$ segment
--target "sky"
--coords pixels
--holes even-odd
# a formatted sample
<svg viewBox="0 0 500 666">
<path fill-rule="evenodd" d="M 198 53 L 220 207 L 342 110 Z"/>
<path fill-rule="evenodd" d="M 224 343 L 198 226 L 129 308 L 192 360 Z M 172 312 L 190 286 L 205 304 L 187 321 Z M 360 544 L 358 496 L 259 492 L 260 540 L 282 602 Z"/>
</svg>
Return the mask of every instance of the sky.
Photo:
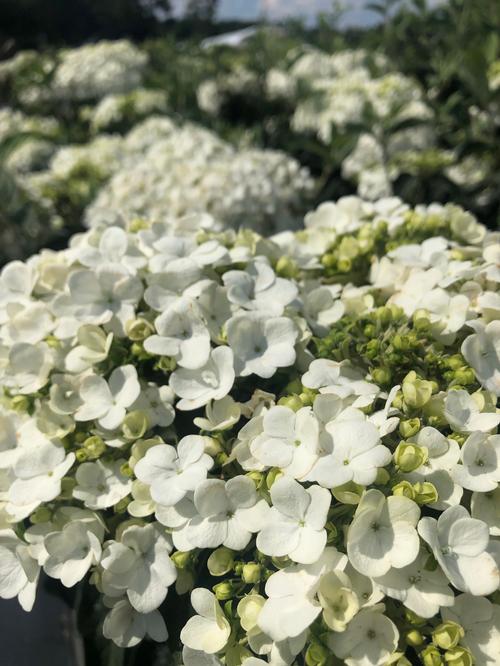
<svg viewBox="0 0 500 666">
<path fill-rule="evenodd" d="M 219 0 L 218 16 L 222 19 L 237 19 L 251 21 L 263 16 L 271 20 L 279 20 L 287 17 L 300 16 L 311 22 L 319 12 L 327 12 L 332 10 L 334 0 Z M 371 25 L 378 19 L 374 13 L 363 8 L 367 5 L 367 0 L 344 0 L 344 5 L 349 5 L 349 10 L 342 16 L 341 25 Z M 184 0 L 173 0 L 176 11 L 181 13 Z M 429 5 L 437 4 L 440 0 L 430 0 Z"/>
</svg>

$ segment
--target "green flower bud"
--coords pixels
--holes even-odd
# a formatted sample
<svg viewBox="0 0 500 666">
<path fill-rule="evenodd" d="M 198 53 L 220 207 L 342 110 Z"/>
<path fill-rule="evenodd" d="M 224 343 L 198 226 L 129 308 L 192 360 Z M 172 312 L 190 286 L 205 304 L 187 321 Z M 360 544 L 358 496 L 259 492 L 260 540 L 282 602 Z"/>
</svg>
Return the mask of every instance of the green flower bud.
<svg viewBox="0 0 500 666">
<path fill-rule="evenodd" d="M 475 374 L 472 368 L 463 367 L 455 371 L 454 376 L 454 381 L 463 386 L 466 386 L 474 383 L 476 380 Z"/>
<path fill-rule="evenodd" d="M 59 497 L 62 499 L 72 499 L 73 490 L 77 484 L 76 480 L 72 477 L 64 477 L 61 481 L 61 492 Z"/>
<path fill-rule="evenodd" d="M 288 566 L 291 562 L 288 556 L 283 556 L 281 557 L 272 557 L 272 562 L 274 566 L 278 569 L 282 569 Z"/>
<path fill-rule="evenodd" d="M 394 661 L 394 666 L 412 666 L 412 664 L 405 656 L 401 656 L 395 663 Z"/>
<path fill-rule="evenodd" d="M 77 462 L 82 463 L 88 460 L 88 455 L 86 450 L 82 448 L 78 450 L 77 450 L 75 454 L 75 455 Z"/>
<path fill-rule="evenodd" d="M 304 389 L 304 388 L 300 380 L 301 379 L 296 378 L 295 379 L 289 382 L 286 386 L 284 392 L 287 394 L 300 394 Z"/>
<path fill-rule="evenodd" d="M 278 405 L 284 406 L 289 408 L 293 410 L 293 411 L 297 411 L 304 406 L 301 399 L 298 395 L 287 396 L 283 397 L 278 400 Z"/>
<path fill-rule="evenodd" d="M 317 391 L 311 390 L 313 389 L 304 388 L 300 394 L 299 397 L 301 401 L 303 406 L 312 406 L 312 405 L 317 394 Z"/>
<path fill-rule="evenodd" d="M 209 557 L 207 563 L 207 568 L 212 576 L 221 576 L 226 574 L 233 569 L 234 561 L 234 552 L 226 547 L 219 547 Z"/>
<path fill-rule="evenodd" d="M 128 322 L 125 327 L 126 334 L 132 341 L 137 342 L 141 342 L 154 333 L 155 330 L 153 325 L 150 322 L 143 318 L 138 318 Z"/>
<path fill-rule="evenodd" d="M 128 223 L 128 231 L 132 233 L 136 233 L 139 231 L 147 229 L 150 227 L 150 223 L 146 220 L 141 218 L 136 218 Z"/>
<path fill-rule="evenodd" d="M 464 630 L 461 625 L 453 621 L 448 621 L 438 625 L 432 633 L 433 643 L 444 650 L 449 650 L 452 648 L 456 647 L 464 636 Z"/>
<path fill-rule="evenodd" d="M 175 551 L 170 557 L 176 568 L 181 570 L 186 568 L 189 564 L 191 560 L 192 556 L 192 551 L 185 552 L 181 551 Z"/>
<path fill-rule="evenodd" d="M 418 482 L 413 485 L 415 492 L 415 501 L 421 505 L 430 504 L 434 503 L 438 501 L 438 493 L 436 487 L 432 483 L 428 482 Z"/>
<path fill-rule="evenodd" d="M 263 473 L 258 471 L 250 471 L 252 472 L 247 472 L 246 475 L 248 478 L 252 479 L 255 485 L 257 490 L 259 490 L 263 485 L 265 481 L 265 477 Z"/>
<path fill-rule="evenodd" d="M 472 654 L 467 648 L 461 646 L 457 646 L 445 652 L 444 656 L 445 662 L 449 666 L 471 666 L 475 663 L 474 658 Z"/>
<path fill-rule="evenodd" d="M 396 334 L 392 339 L 392 344 L 394 348 L 400 351 L 405 351 L 411 349 L 411 342 L 409 336 L 399 335 L 401 334 Z"/>
<path fill-rule="evenodd" d="M 297 277 L 299 273 L 299 270 L 296 262 L 289 257 L 283 256 L 278 259 L 275 269 L 276 274 L 282 277 L 290 279 Z"/>
<path fill-rule="evenodd" d="M 344 236 L 340 242 L 338 249 L 338 255 L 341 261 L 348 261 L 356 258 L 359 254 L 360 249 L 358 241 L 352 236 Z"/>
<path fill-rule="evenodd" d="M 375 314 L 376 319 L 381 325 L 386 326 L 391 323 L 393 318 L 393 314 L 389 306 L 383 306 L 376 309 Z"/>
<path fill-rule="evenodd" d="M 419 616 L 415 613 L 409 609 L 405 609 L 405 618 L 407 622 L 411 625 L 415 627 L 419 627 L 425 625 L 427 621 L 426 619 Z"/>
<path fill-rule="evenodd" d="M 351 271 L 352 269 L 352 260 L 348 258 L 339 258 L 337 265 L 338 271 L 341 273 L 347 273 Z"/>
<path fill-rule="evenodd" d="M 399 425 L 399 433 L 405 440 L 417 434 L 421 427 L 421 422 L 419 418 L 413 418 L 407 420 L 401 421 Z"/>
<path fill-rule="evenodd" d="M 113 509 L 116 514 L 121 514 L 126 513 L 128 505 L 130 504 L 132 498 L 126 497 L 121 500 L 115 505 L 114 505 Z"/>
<path fill-rule="evenodd" d="M 277 479 L 283 476 L 283 472 L 278 468 L 273 468 L 267 473 L 266 478 L 266 485 L 269 490 L 272 486 Z"/>
<path fill-rule="evenodd" d="M 52 513 L 47 507 L 40 506 L 30 515 L 29 519 L 31 523 L 35 525 L 38 524 L 47 522 L 51 521 Z"/>
<path fill-rule="evenodd" d="M 131 478 L 133 475 L 133 471 L 129 463 L 125 461 L 120 467 L 120 471 L 122 475 Z"/>
<path fill-rule="evenodd" d="M 148 429 L 149 425 L 147 414 L 141 410 L 134 410 L 126 415 L 121 427 L 124 438 L 131 440 L 136 440 L 142 438 Z"/>
<path fill-rule="evenodd" d="M 428 448 L 407 442 L 401 441 L 394 452 L 394 461 L 397 466 L 402 472 L 407 473 L 414 471 L 422 465 L 428 460 Z"/>
<path fill-rule="evenodd" d="M 377 470 L 377 474 L 374 483 L 376 485 L 385 485 L 389 482 L 390 478 L 390 475 L 388 471 L 384 468 L 378 468 Z"/>
<path fill-rule="evenodd" d="M 403 381 L 402 388 L 405 404 L 410 407 L 418 409 L 424 406 L 431 398 L 434 388 L 433 383 L 419 378 L 418 378 L 415 372 L 411 371 L 406 376 Z"/>
<path fill-rule="evenodd" d="M 217 584 L 212 588 L 214 593 L 216 597 L 219 601 L 225 601 L 230 599 L 234 596 L 234 592 L 235 592 L 233 583 L 230 581 L 224 581 Z"/>
<path fill-rule="evenodd" d="M 413 500 L 415 499 L 415 492 L 411 483 L 405 480 L 398 483 L 392 487 L 392 494 L 396 496 L 403 496 Z"/>
<path fill-rule="evenodd" d="M 99 458 L 106 450 L 106 446 L 104 441 L 101 437 L 97 436 L 92 436 L 83 441 L 83 446 L 87 455 L 87 460 L 95 460 Z"/>
<path fill-rule="evenodd" d="M 327 648 L 319 643 L 315 642 L 310 644 L 306 652 L 305 659 L 306 666 L 325 666 L 330 654 Z"/>
<path fill-rule="evenodd" d="M 334 497 L 342 504 L 355 505 L 359 504 L 359 502 L 364 491 L 364 487 L 351 481 L 335 488 L 331 491 Z"/>
<path fill-rule="evenodd" d="M 176 367 L 176 363 L 175 359 L 167 356 L 163 356 L 156 362 L 156 367 L 160 370 L 166 373 L 169 373 L 174 371 Z"/>
<path fill-rule="evenodd" d="M 323 266 L 327 269 L 334 268 L 336 264 L 336 260 L 334 255 L 331 253 L 325 253 L 321 258 L 321 262 Z"/>
<path fill-rule="evenodd" d="M 421 633 L 416 628 L 406 633 L 405 639 L 407 644 L 413 647 L 418 647 L 424 643 L 424 639 Z"/>
<path fill-rule="evenodd" d="M 428 330 L 430 327 L 430 320 L 428 311 L 424 309 L 418 309 L 414 313 L 412 318 L 415 329 L 422 332 Z"/>
<path fill-rule="evenodd" d="M 31 403 L 29 397 L 22 395 L 17 395 L 12 397 L 10 401 L 10 405 L 11 409 L 19 413 L 23 413 L 28 411 Z"/>
<path fill-rule="evenodd" d="M 390 370 L 386 368 L 376 368 L 370 371 L 371 376 L 374 382 L 379 385 L 386 385 L 391 382 L 392 374 Z"/>
<path fill-rule="evenodd" d="M 363 331 L 364 335 L 369 338 L 373 338 L 377 333 L 376 328 L 373 324 L 368 324 L 364 327 Z"/>
<path fill-rule="evenodd" d="M 432 646 L 427 646 L 419 655 L 420 660 L 423 666 L 443 666 L 444 662 L 439 651 L 436 647 Z"/>
<path fill-rule="evenodd" d="M 248 584 L 253 584 L 258 583 L 261 579 L 262 573 L 262 569 L 260 565 L 252 562 L 253 563 L 248 563 L 243 566 L 242 573 L 241 577 L 244 582 Z"/>
<path fill-rule="evenodd" d="M 46 342 L 47 346 L 53 349 L 58 349 L 61 345 L 61 343 L 59 339 L 52 335 L 48 335 L 45 339 L 45 344 Z"/>
</svg>

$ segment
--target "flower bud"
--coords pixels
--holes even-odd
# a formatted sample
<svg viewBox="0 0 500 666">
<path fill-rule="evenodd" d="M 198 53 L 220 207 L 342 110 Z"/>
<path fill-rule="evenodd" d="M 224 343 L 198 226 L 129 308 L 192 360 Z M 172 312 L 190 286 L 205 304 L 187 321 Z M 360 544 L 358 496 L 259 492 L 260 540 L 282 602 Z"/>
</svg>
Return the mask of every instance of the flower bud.
<svg viewBox="0 0 500 666">
<path fill-rule="evenodd" d="M 414 471 L 426 462 L 428 458 L 428 451 L 426 447 L 419 446 L 408 442 L 401 441 L 394 452 L 394 462 L 402 472 L 407 473 Z"/>
<path fill-rule="evenodd" d="M 405 480 L 403 480 L 392 487 L 392 494 L 396 496 L 403 496 L 413 500 L 415 499 L 415 492 L 411 483 Z"/>
<path fill-rule="evenodd" d="M 418 655 L 423 665 L 424 666 L 443 666 L 444 662 L 439 651 L 436 647 L 432 646 L 428 646 Z"/>
<path fill-rule="evenodd" d="M 338 501 L 343 504 L 356 505 L 358 504 L 364 491 L 364 487 L 352 481 L 332 489 L 332 493 L 335 498 Z"/>
<path fill-rule="evenodd" d="M 312 406 L 315 398 L 318 392 L 314 390 L 305 387 L 299 395 L 299 397 L 303 406 Z"/>
<path fill-rule="evenodd" d="M 427 310 L 423 309 L 419 309 L 414 312 L 412 319 L 414 327 L 417 331 L 427 331 L 430 327 L 430 323 L 429 314 Z"/>
<path fill-rule="evenodd" d="M 237 613 L 240 619 L 241 627 L 247 632 L 251 632 L 257 625 L 258 618 L 261 610 L 264 605 L 266 600 L 263 596 L 255 594 L 250 594 L 242 598 L 237 605 Z"/>
<path fill-rule="evenodd" d="M 305 658 L 305 662 L 306 666 L 324 666 L 327 662 L 330 653 L 326 647 L 316 642 L 312 642 L 309 646 L 306 652 Z"/>
<path fill-rule="evenodd" d="M 132 341 L 137 342 L 141 342 L 154 333 L 155 330 L 153 324 L 143 318 L 138 318 L 127 322 L 125 329 L 126 334 Z"/>
<path fill-rule="evenodd" d="M 346 257 L 347 258 L 339 258 L 337 264 L 338 271 L 342 273 L 347 273 L 352 270 L 352 261 L 351 259 Z"/>
<path fill-rule="evenodd" d="M 10 400 L 10 408 L 19 413 L 27 412 L 30 406 L 30 401 L 28 397 L 23 395 L 15 395 Z"/>
<path fill-rule="evenodd" d="M 156 367 L 160 370 L 166 373 L 169 373 L 174 371 L 176 367 L 176 363 L 175 359 L 167 356 L 163 356 L 156 362 Z"/>
<path fill-rule="evenodd" d="M 421 427 L 421 423 L 419 418 L 414 418 L 402 421 L 401 421 L 399 425 L 399 433 L 405 440 L 417 434 Z"/>
<path fill-rule="evenodd" d="M 281 256 L 278 260 L 276 264 L 275 271 L 278 276 L 290 279 L 298 276 L 299 270 L 296 262 L 292 258 L 285 256 Z"/>
<path fill-rule="evenodd" d="M 405 656 L 401 656 L 395 663 L 394 661 L 394 666 L 412 666 L 412 664 Z"/>
<path fill-rule="evenodd" d="M 87 455 L 87 460 L 95 460 L 99 458 L 106 450 L 106 446 L 104 441 L 101 437 L 97 436 L 92 436 L 83 441 L 83 447 Z"/>
<path fill-rule="evenodd" d="M 296 412 L 304 406 L 301 399 L 298 395 L 287 396 L 283 397 L 278 400 L 278 405 L 284 406 L 289 408 Z"/>
<path fill-rule="evenodd" d="M 457 646 L 460 641 L 464 636 L 464 630 L 461 625 L 453 621 L 448 621 L 438 625 L 432 633 L 433 643 L 444 650 L 449 650 Z"/>
<path fill-rule="evenodd" d="M 120 467 L 120 473 L 124 476 L 131 478 L 133 475 L 133 471 L 128 462 L 124 462 Z"/>
<path fill-rule="evenodd" d="M 422 626 L 426 624 L 427 620 L 421 617 L 409 609 L 405 609 L 405 618 L 408 623 L 413 626 L 416 627 Z"/>
<path fill-rule="evenodd" d="M 283 476 L 283 472 L 278 468 L 273 468 L 267 473 L 266 478 L 266 485 L 269 490 L 272 486 L 277 479 Z"/>
<path fill-rule="evenodd" d="M 66 499 L 70 500 L 72 497 L 73 490 L 77 484 L 75 477 L 64 477 L 61 481 L 61 492 L 59 496 L 62 499 Z"/>
<path fill-rule="evenodd" d="M 321 262 L 324 267 L 328 269 L 330 268 L 334 268 L 336 264 L 336 260 L 334 255 L 330 253 L 325 253 L 321 258 Z"/>
<path fill-rule="evenodd" d="M 141 410 L 134 410 L 126 415 L 121 427 L 123 435 L 126 439 L 133 440 L 139 439 L 144 436 L 149 426 L 147 414 Z"/>
<path fill-rule="evenodd" d="M 278 569 L 282 569 L 288 566 L 291 562 L 288 556 L 282 556 L 280 557 L 272 557 L 272 562 L 274 566 Z"/>
<path fill-rule="evenodd" d="M 126 513 L 128 505 L 130 504 L 131 500 L 131 498 L 127 496 L 119 501 L 118 503 L 114 505 L 113 509 L 116 514 L 121 514 Z"/>
<path fill-rule="evenodd" d="M 410 371 L 403 380 L 402 390 L 405 403 L 409 407 L 418 409 L 422 407 L 430 400 L 434 388 L 432 382 L 431 382 L 418 378 L 414 371 Z"/>
<path fill-rule="evenodd" d="M 219 601 L 224 601 L 228 600 L 232 598 L 234 594 L 234 587 L 232 581 L 224 581 L 217 584 L 212 588 L 214 593 L 216 597 Z"/>
<path fill-rule="evenodd" d="M 219 547 L 209 556 L 207 563 L 207 568 L 212 576 L 221 576 L 226 574 L 233 569 L 234 561 L 234 552 L 226 547 Z"/>
<path fill-rule="evenodd" d="M 189 551 L 185 552 L 181 551 L 177 551 L 171 555 L 170 558 L 176 567 L 176 568 L 181 570 L 187 567 L 191 559 L 192 553 Z"/>
<path fill-rule="evenodd" d="M 248 478 L 252 479 L 255 485 L 257 490 L 259 490 L 263 485 L 265 481 L 265 477 L 263 473 L 258 471 L 250 471 L 252 472 L 247 472 L 246 475 Z"/>
<path fill-rule="evenodd" d="M 42 523 L 49 522 L 52 516 L 51 512 L 48 508 L 43 506 L 39 506 L 29 517 L 30 522 L 35 525 Z"/>
<path fill-rule="evenodd" d="M 131 233 L 136 233 L 142 230 L 148 229 L 150 225 L 148 221 L 142 218 L 135 218 L 128 223 L 128 231 Z"/>
<path fill-rule="evenodd" d="M 434 503 L 438 501 L 438 493 L 436 487 L 432 483 L 428 482 L 416 482 L 413 486 L 415 493 L 415 501 L 421 505 Z"/>
<path fill-rule="evenodd" d="M 424 643 L 424 639 L 421 633 L 416 628 L 406 633 L 405 639 L 407 644 L 413 647 L 418 647 Z"/>
<path fill-rule="evenodd" d="M 81 448 L 82 449 L 78 449 L 75 453 L 75 455 L 77 462 L 82 463 L 88 460 L 88 455 L 85 449 Z"/>
<path fill-rule="evenodd" d="M 455 371 L 454 376 L 454 381 L 463 386 L 466 386 L 474 383 L 476 379 L 475 374 L 472 368 L 463 367 Z"/>
<path fill-rule="evenodd" d="M 461 646 L 457 646 L 445 652 L 444 656 L 445 662 L 447 666 L 472 666 L 475 662 L 472 653 L 466 648 Z"/>
<path fill-rule="evenodd" d="M 371 376 L 374 382 L 379 385 L 385 385 L 391 382 L 392 375 L 389 369 L 382 367 L 376 368 L 371 371 Z"/>
<path fill-rule="evenodd" d="M 374 314 L 377 321 L 384 326 L 386 326 L 391 323 L 393 316 L 391 309 L 387 306 L 384 306 L 377 308 Z"/>
<path fill-rule="evenodd" d="M 243 581 L 248 584 L 254 584 L 259 582 L 261 578 L 262 573 L 262 569 L 260 565 L 256 563 L 252 562 L 244 565 L 243 567 L 241 576 Z"/>
</svg>

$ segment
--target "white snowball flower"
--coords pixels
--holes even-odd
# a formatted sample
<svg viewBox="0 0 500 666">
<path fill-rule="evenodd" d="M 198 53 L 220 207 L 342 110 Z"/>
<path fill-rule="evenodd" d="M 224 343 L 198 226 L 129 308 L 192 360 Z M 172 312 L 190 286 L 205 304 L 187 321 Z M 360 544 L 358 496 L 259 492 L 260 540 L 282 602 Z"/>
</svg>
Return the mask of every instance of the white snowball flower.
<svg viewBox="0 0 500 666">
<path fill-rule="evenodd" d="M 385 497 L 379 490 L 370 489 L 362 497 L 347 533 L 347 552 L 351 563 L 359 572 L 372 577 L 381 576 L 388 572 L 391 567 L 401 568 L 410 564 L 416 559 L 419 551 L 419 538 L 415 528 L 421 513 L 417 504 L 406 497 L 396 496 Z"/>
<path fill-rule="evenodd" d="M 258 617 L 258 626 L 276 642 L 300 636 L 314 621 L 322 611 L 322 607 L 316 597 L 322 575 L 328 571 L 343 570 L 348 562 L 347 557 L 339 552 L 334 548 L 326 548 L 319 560 L 312 564 L 306 565 L 294 564 L 271 575 L 266 583 L 265 592 L 268 597 Z"/>
<path fill-rule="evenodd" d="M 44 303 L 38 302 L 24 304 L 20 303 L 11 303 L 7 305 L 5 312 L 8 319 L 5 323 L 0 332 L 0 336 L 3 341 L 8 344 L 12 344 L 17 342 L 22 343 L 37 344 L 46 338 L 54 327 L 52 316 L 48 308 Z"/>
<path fill-rule="evenodd" d="M 118 428 L 125 417 L 127 408 L 131 406 L 139 396 L 141 390 L 136 369 L 131 364 L 114 369 L 108 381 L 98 375 L 87 375 L 82 381 L 80 388 L 80 396 L 83 403 L 76 412 L 74 417 L 76 421 L 88 421 L 96 419 L 103 428 L 111 430 Z"/>
<path fill-rule="evenodd" d="M 467 594 L 457 595 L 453 607 L 443 609 L 442 616 L 444 621 L 455 621 L 464 628 L 464 637 L 460 640 L 460 644 L 468 648 L 472 653 L 477 666 L 497 666 L 500 652 L 500 607 L 496 604 L 492 604 L 488 599 Z"/>
<path fill-rule="evenodd" d="M 180 638 L 183 644 L 189 648 L 209 654 L 214 654 L 222 650 L 228 641 L 231 631 L 231 627 L 213 593 L 203 588 L 195 588 L 191 594 L 191 603 L 197 614 L 188 620 L 181 632 Z"/>
<path fill-rule="evenodd" d="M 269 508 L 265 500 L 259 499 L 253 481 L 246 476 L 236 476 L 225 483 L 221 480 L 215 479 L 209 479 L 201 483 L 194 492 L 194 503 L 198 514 L 190 521 L 188 537 L 194 547 L 207 548 L 213 548 L 223 545 L 234 550 L 241 550 L 245 548 L 251 539 L 252 532 L 258 532 L 263 526 L 267 519 Z"/>
<path fill-rule="evenodd" d="M 173 357 L 181 367 L 193 369 L 202 367 L 207 361 L 210 353 L 210 338 L 208 330 L 193 302 L 181 297 L 155 320 L 155 325 L 158 335 L 152 335 L 145 340 L 144 347 L 150 353 Z"/>
<path fill-rule="evenodd" d="M 65 364 L 66 368 L 69 372 L 78 373 L 83 372 L 96 364 L 101 362 L 107 358 L 113 339 L 113 333 L 107 333 L 101 328 L 94 325 L 88 324 L 82 326 L 78 329 L 77 336 L 78 345 L 69 351 L 65 359 Z"/>
<path fill-rule="evenodd" d="M 162 531 L 159 525 L 154 523 L 145 525 L 133 525 L 125 529 L 121 535 L 121 540 L 108 542 L 102 554 L 101 565 L 103 570 L 102 583 L 105 592 L 111 596 L 120 596 L 125 593 L 134 609 L 141 613 L 149 613 L 158 608 L 166 598 L 169 586 L 176 580 L 177 571 L 169 556 L 172 549 L 171 538 Z"/>
<path fill-rule="evenodd" d="M 174 394 L 171 388 L 167 386 L 158 386 L 153 382 L 149 382 L 141 387 L 141 391 L 137 399 L 130 407 L 131 411 L 138 410 L 142 411 L 147 417 L 149 428 L 157 426 L 166 427 L 172 424 L 175 418 L 175 410 L 173 406 L 174 398 Z"/>
<path fill-rule="evenodd" d="M 447 577 L 454 587 L 461 591 L 476 595 L 489 595 L 497 589 L 500 583 L 500 574 L 499 570 L 500 554 L 494 543 L 489 543 L 489 532 L 487 524 L 479 520 L 471 518 L 466 508 L 462 506 L 455 506 L 449 508 L 441 514 L 438 520 L 430 517 L 425 517 L 420 520 L 418 528 L 420 535 L 430 547 L 436 559 Z"/>
<path fill-rule="evenodd" d="M 391 453 L 388 448 L 380 444 L 380 435 L 377 427 L 368 421 L 357 419 L 355 420 L 340 420 L 326 424 L 326 430 L 330 436 L 331 449 L 317 461 L 307 478 L 316 481 L 325 488 L 332 488 L 342 485 L 351 481 L 366 486 L 374 482 L 379 468 L 391 462 Z"/>
<path fill-rule="evenodd" d="M 309 407 L 303 407 L 296 412 L 285 406 L 272 406 L 264 415 L 262 422 L 262 432 L 250 441 L 250 452 L 255 459 L 267 467 L 279 467 L 287 474 L 296 478 L 300 478 L 307 474 L 317 459 L 318 455 L 319 424 L 312 411 Z"/>
<path fill-rule="evenodd" d="M 181 399 L 176 406 L 179 410 L 193 410 L 205 405 L 212 400 L 220 400 L 226 396 L 232 388 L 235 376 L 232 350 L 226 346 L 219 346 L 212 350 L 208 359 L 204 365 L 196 369 L 180 368 L 174 371 L 170 377 L 169 384 L 172 389 Z"/>
<path fill-rule="evenodd" d="M 189 491 L 195 491 L 199 484 L 206 479 L 207 473 L 213 464 L 213 460 L 205 451 L 205 441 L 203 437 L 192 435 L 188 435 L 180 440 L 177 449 L 172 446 L 163 444 L 151 447 L 143 458 L 135 465 L 134 472 L 139 480 L 149 485 L 152 499 L 159 504 L 166 506 L 174 505 L 184 498 Z"/>
<path fill-rule="evenodd" d="M 227 289 L 227 297 L 230 302 L 242 308 L 249 310 L 265 310 L 275 316 L 280 316 L 284 310 L 296 297 L 298 293 L 297 286 L 289 280 L 277 277 L 265 257 L 257 257 L 256 259 L 248 263 L 244 271 L 232 270 L 223 274 L 223 282 Z"/>
<path fill-rule="evenodd" d="M 5 369 L 5 373 L 2 379 L 2 383 L 9 388 L 18 393 L 27 395 L 36 392 L 47 384 L 50 372 L 54 364 L 53 354 L 47 345 L 43 342 L 36 345 L 32 345 L 28 343 L 16 343 L 8 348 L 7 361 Z"/>
<path fill-rule="evenodd" d="M 344 632 L 332 634 L 328 639 L 328 643 L 334 654 L 348 666 L 381 666 L 387 663 L 389 658 L 398 645 L 399 633 L 395 624 L 379 610 L 363 609 L 351 621 Z"/>
<path fill-rule="evenodd" d="M 90 243 L 84 244 L 77 251 L 78 261 L 84 266 L 92 268 L 97 268 L 103 264 L 120 264 L 126 268 L 132 276 L 136 274 L 137 270 L 146 265 L 147 261 L 146 257 L 137 248 L 133 237 L 120 227 L 113 226 L 105 229 L 100 237 L 98 244 L 94 246 Z"/>
<path fill-rule="evenodd" d="M 473 492 L 471 499 L 471 516 L 484 522 L 489 526 L 490 534 L 494 536 L 500 536 L 500 488 L 498 485 L 496 489 L 490 492 Z"/>
<path fill-rule="evenodd" d="M 73 490 L 73 497 L 84 502 L 85 506 L 91 509 L 101 509 L 114 506 L 131 492 L 132 481 L 121 473 L 120 469 L 125 460 L 106 463 L 99 460 L 95 462 L 85 462 L 78 467 L 75 477 L 77 484 Z"/>
<path fill-rule="evenodd" d="M 451 427 L 458 432 L 471 433 L 475 431 L 488 432 L 497 427 L 500 422 L 500 414 L 485 412 L 481 412 L 478 402 L 474 399 L 476 395 L 471 395 L 465 390 L 452 390 L 447 395 L 444 404 L 444 415 Z"/>
<path fill-rule="evenodd" d="M 461 351 L 465 359 L 474 370 L 479 382 L 488 390 L 492 391 L 495 395 L 500 396 L 500 321 L 496 320 L 489 323 L 485 326 L 478 322 L 474 326 L 476 333 L 467 337 L 462 344 Z"/>
<path fill-rule="evenodd" d="M 118 647 L 125 648 L 133 647 L 138 644 L 147 636 L 160 643 L 164 643 L 168 639 L 168 634 L 164 619 L 159 611 L 155 610 L 148 613 L 140 613 L 135 610 L 128 600 L 124 599 L 117 602 L 105 617 L 103 625 L 103 633 L 104 637 L 112 640 Z"/>
<path fill-rule="evenodd" d="M 104 528 L 100 525 L 99 534 L 95 534 L 96 526 L 79 520 L 65 524 L 61 531 L 49 533 L 45 538 L 44 543 L 48 556 L 44 563 L 44 571 L 50 576 L 61 580 L 62 584 L 67 587 L 72 587 L 81 580 L 92 566 L 99 563 L 102 550 L 101 543 L 104 533 Z"/>
<path fill-rule="evenodd" d="M 386 595 L 400 601 L 409 609 L 421 617 L 429 618 L 435 616 L 442 607 L 452 606 L 454 602 L 454 593 L 448 585 L 448 580 L 439 568 L 429 571 L 426 567 L 429 555 L 423 548 L 416 560 L 412 563 L 402 568 L 391 568 L 385 575 L 375 578 L 374 582 L 382 591 Z"/>
<path fill-rule="evenodd" d="M 21 607 L 26 611 L 30 611 L 34 605 L 40 568 L 35 559 L 30 555 L 28 545 L 18 537 L 12 529 L 2 529 L 0 533 L 0 599 L 11 599 L 17 596 Z"/>
<path fill-rule="evenodd" d="M 458 465 L 453 469 L 452 478 L 465 489 L 480 492 L 488 492 L 496 489 L 500 480 L 500 435 L 488 435 L 482 432 L 474 432 L 467 439 L 462 448 L 460 453 L 462 465 Z"/>
<path fill-rule="evenodd" d="M 263 378 L 269 378 L 276 372 L 277 368 L 291 366 L 295 361 L 296 355 L 294 347 L 298 334 L 296 327 L 291 319 L 284 317 L 275 317 L 259 312 L 250 312 L 232 317 L 227 323 L 227 336 L 228 342 L 234 353 L 236 374 L 243 377 L 253 374 Z"/>
<path fill-rule="evenodd" d="M 287 477 L 279 478 L 272 486 L 270 493 L 273 506 L 270 511 L 266 524 L 257 536 L 257 548 L 264 554 L 278 557 L 287 555 L 295 562 L 307 564 L 317 561 L 325 548 L 327 536 L 324 527 L 326 522 L 331 499 L 331 495 L 326 489 L 313 486 L 307 490 L 297 482 Z"/>
<path fill-rule="evenodd" d="M 242 412 L 240 404 L 236 402 L 229 394 L 222 399 L 213 401 L 208 403 L 205 410 L 206 414 L 206 418 L 200 417 L 196 417 L 194 420 L 195 425 L 201 429 L 209 432 L 229 429 L 239 421 Z"/>
</svg>

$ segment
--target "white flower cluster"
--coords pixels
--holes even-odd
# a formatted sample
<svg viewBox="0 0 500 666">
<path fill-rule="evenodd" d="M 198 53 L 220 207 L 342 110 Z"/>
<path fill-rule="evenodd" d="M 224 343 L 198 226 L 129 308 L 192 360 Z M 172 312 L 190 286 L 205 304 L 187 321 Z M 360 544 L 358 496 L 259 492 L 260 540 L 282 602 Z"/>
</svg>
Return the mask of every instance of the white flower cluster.
<svg viewBox="0 0 500 666">
<path fill-rule="evenodd" d="M 69 248 L 8 264 L 0 273 L 0 534 L 1 598 L 17 597 L 27 611 L 33 606 L 40 568 L 69 588 L 89 575 L 108 609 L 103 634 L 120 646 L 134 646 L 146 636 L 165 642 L 168 628 L 160 609 L 167 595 L 190 593 L 193 613 L 180 633 L 185 666 L 325 664 L 332 654 L 348 666 L 408 665 L 417 653 L 421 663 L 497 665 L 500 648 L 500 500 L 500 414 L 496 407 L 500 389 L 500 239 L 459 207 L 434 205 L 411 210 L 396 198 L 371 204 L 352 197 L 324 204 L 305 217 L 306 230 L 266 239 L 248 230 L 221 232 L 206 215 L 192 215 L 176 223 L 135 221 L 127 228 L 99 225 L 73 238 Z"/>
<path fill-rule="evenodd" d="M 165 113 L 167 109 L 167 94 L 161 90 L 139 88 L 127 93 L 115 94 L 109 94 L 102 98 L 96 106 L 85 109 L 84 115 L 89 121 L 93 132 L 109 131 L 122 123 L 139 120 L 155 114 Z"/>
<path fill-rule="evenodd" d="M 198 105 L 200 109 L 211 115 L 217 115 L 224 104 L 233 96 L 240 95 L 245 96 L 249 94 L 257 94 L 259 90 L 259 78 L 257 74 L 241 66 L 237 66 L 233 71 L 220 75 L 217 78 L 204 80 L 198 87 L 196 93 Z"/>
<path fill-rule="evenodd" d="M 0 142 L 18 134 L 30 133 L 43 135 L 49 138 L 55 137 L 59 131 L 59 122 L 54 118 L 45 117 L 33 115 L 27 115 L 20 111 L 6 107 L 0 109 Z"/>
<path fill-rule="evenodd" d="M 58 98 L 69 100 L 76 100 L 99 99 L 111 93 L 124 93 L 141 86 L 143 71 L 147 63 L 147 55 L 127 40 L 121 40 L 112 42 L 103 40 L 96 43 L 62 51 L 58 55 L 59 62 L 55 70 L 51 84 L 51 94 Z"/>
</svg>

